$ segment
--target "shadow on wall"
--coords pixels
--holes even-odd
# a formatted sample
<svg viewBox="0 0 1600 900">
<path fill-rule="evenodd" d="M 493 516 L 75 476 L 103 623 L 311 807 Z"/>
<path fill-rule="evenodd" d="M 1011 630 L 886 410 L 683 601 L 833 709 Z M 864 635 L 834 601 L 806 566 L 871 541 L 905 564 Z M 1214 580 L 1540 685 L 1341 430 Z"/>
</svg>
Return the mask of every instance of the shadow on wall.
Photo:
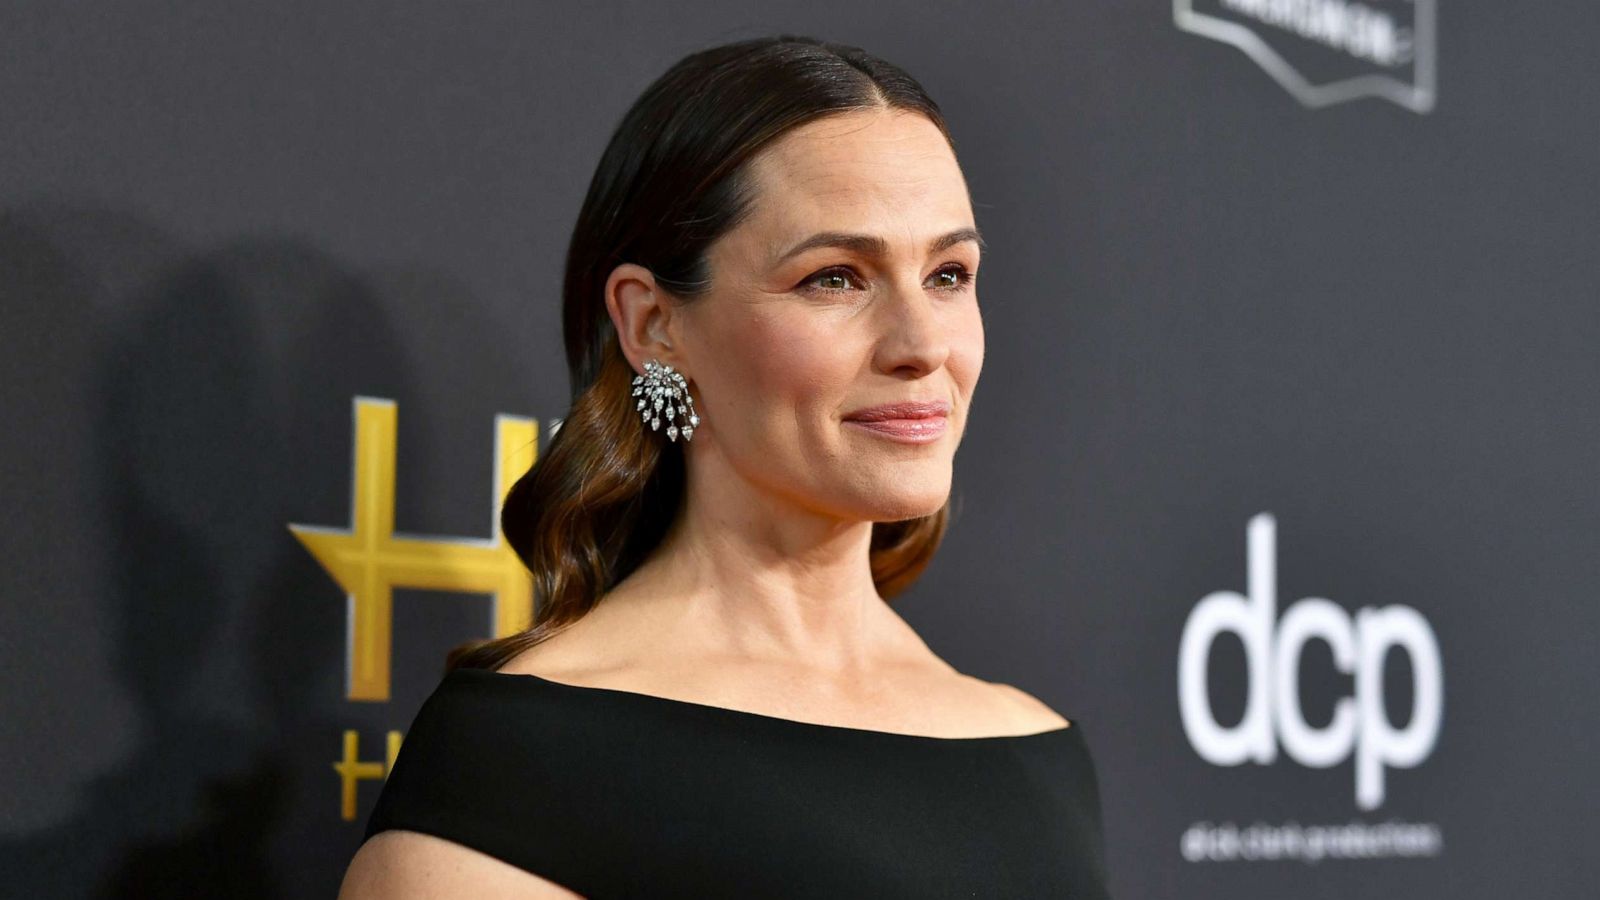
<svg viewBox="0 0 1600 900">
<path fill-rule="evenodd" d="M 403 277 L 355 276 L 323 253 L 296 241 L 249 238 L 195 254 L 134 216 L 83 208 L 31 207 L 0 213 L 0 267 L 24 327 L 4 329 L 0 349 L 29 380 L 32 413 L 69 424 L 41 429 L 61 445 L 29 448 L 14 434 L 0 449 L 39 534 L 64 536 L 5 551 L 7 603 L 27 618 L 6 624 L 7 718 L 46 739 L 6 738 L 8 809 L 60 809 L 48 825 L 0 829 L 0 873 L 17 896 L 263 897 L 331 895 L 360 831 L 337 819 L 331 770 L 341 722 L 345 612 L 337 590 L 286 530 L 285 522 L 308 519 L 308 503 L 338 502 L 312 512 L 333 523 L 346 519 L 351 396 L 410 397 L 416 370 L 403 351 L 396 309 L 416 308 Z M 454 339 L 492 349 L 496 342 L 465 291 L 455 285 Z"/>
</svg>

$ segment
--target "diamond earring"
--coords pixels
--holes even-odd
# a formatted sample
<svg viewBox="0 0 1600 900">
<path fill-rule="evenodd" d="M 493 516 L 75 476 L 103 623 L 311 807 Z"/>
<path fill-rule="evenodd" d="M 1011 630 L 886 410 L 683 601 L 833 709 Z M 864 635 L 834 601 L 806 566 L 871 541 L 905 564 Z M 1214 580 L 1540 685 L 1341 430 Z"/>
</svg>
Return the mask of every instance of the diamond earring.
<svg viewBox="0 0 1600 900">
<path fill-rule="evenodd" d="M 700 423 L 684 377 L 670 365 L 663 365 L 653 358 L 644 362 L 645 374 L 634 377 L 632 395 L 639 398 L 635 409 L 641 412 L 643 421 L 649 423 L 652 430 L 659 430 L 663 414 L 669 424 L 666 430 L 669 438 L 675 442 L 680 432 L 686 441 L 691 440 L 694 430 Z M 686 415 L 686 423 L 681 428 L 672 420 L 679 415 Z"/>
</svg>

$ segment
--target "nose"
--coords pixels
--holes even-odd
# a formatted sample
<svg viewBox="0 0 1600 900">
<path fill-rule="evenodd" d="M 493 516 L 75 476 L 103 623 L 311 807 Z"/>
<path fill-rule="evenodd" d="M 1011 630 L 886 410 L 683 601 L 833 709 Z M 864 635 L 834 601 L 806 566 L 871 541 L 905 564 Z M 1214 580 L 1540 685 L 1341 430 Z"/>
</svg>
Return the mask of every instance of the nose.
<svg viewBox="0 0 1600 900">
<path fill-rule="evenodd" d="M 943 366 L 950 353 L 949 323 L 939 304 L 943 302 L 917 283 L 896 282 L 892 288 L 881 295 L 882 302 L 877 311 L 880 334 L 876 354 L 876 367 L 885 373 L 909 377 L 921 377 L 936 371 Z"/>
</svg>

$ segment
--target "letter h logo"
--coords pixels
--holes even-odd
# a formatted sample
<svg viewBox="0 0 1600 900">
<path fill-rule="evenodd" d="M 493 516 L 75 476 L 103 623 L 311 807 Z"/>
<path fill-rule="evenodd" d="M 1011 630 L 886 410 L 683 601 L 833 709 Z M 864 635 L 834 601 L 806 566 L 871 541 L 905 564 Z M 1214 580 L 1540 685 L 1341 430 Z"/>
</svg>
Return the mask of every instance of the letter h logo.
<svg viewBox="0 0 1600 900">
<path fill-rule="evenodd" d="M 394 529 L 397 413 L 393 400 L 358 396 L 353 400 L 354 422 L 350 527 L 340 528 L 292 523 L 288 528 L 347 594 L 347 699 L 358 701 L 385 701 L 389 698 L 392 643 L 392 592 L 394 587 L 488 594 L 492 597 L 489 630 L 495 637 L 512 634 L 529 626 L 532 609 L 532 583 L 528 571 L 500 533 L 498 518 L 504 498 L 514 481 L 529 469 L 537 457 L 537 424 L 533 419 L 497 415 L 492 513 L 489 538 L 397 534 Z"/>
</svg>

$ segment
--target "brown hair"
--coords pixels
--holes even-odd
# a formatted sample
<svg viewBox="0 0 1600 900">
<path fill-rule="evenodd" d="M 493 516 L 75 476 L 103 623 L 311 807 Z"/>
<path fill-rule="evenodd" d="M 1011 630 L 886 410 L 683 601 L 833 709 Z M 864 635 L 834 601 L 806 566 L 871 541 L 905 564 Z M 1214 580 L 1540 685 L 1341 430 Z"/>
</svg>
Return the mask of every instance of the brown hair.
<svg viewBox="0 0 1600 900">
<path fill-rule="evenodd" d="M 684 499 L 683 446 L 640 426 L 631 393 L 635 372 L 622 352 L 603 299 L 604 286 L 615 266 L 628 261 L 646 267 L 674 299 L 689 303 L 711 286 L 705 251 L 714 241 L 746 219 L 754 200 L 746 164 L 762 147 L 792 129 L 829 115 L 883 108 L 913 110 L 931 120 L 954 146 L 938 106 L 908 73 L 857 48 L 794 35 L 779 35 L 725 44 L 691 54 L 674 65 L 643 92 L 613 133 L 590 184 L 569 245 L 563 288 L 563 331 L 572 389 L 571 408 L 535 465 L 511 487 L 500 513 L 501 531 L 531 572 L 536 606 L 531 627 L 513 635 L 466 645 L 450 654 L 448 667 L 496 668 L 586 614 L 612 586 L 632 572 L 661 540 Z M 888 599 L 919 577 L 942 540 L 948 518 L 948 501 L 934 515 L 874 525 L 870 548 L 871 573 L 880 596 Z"/>
</svg>

